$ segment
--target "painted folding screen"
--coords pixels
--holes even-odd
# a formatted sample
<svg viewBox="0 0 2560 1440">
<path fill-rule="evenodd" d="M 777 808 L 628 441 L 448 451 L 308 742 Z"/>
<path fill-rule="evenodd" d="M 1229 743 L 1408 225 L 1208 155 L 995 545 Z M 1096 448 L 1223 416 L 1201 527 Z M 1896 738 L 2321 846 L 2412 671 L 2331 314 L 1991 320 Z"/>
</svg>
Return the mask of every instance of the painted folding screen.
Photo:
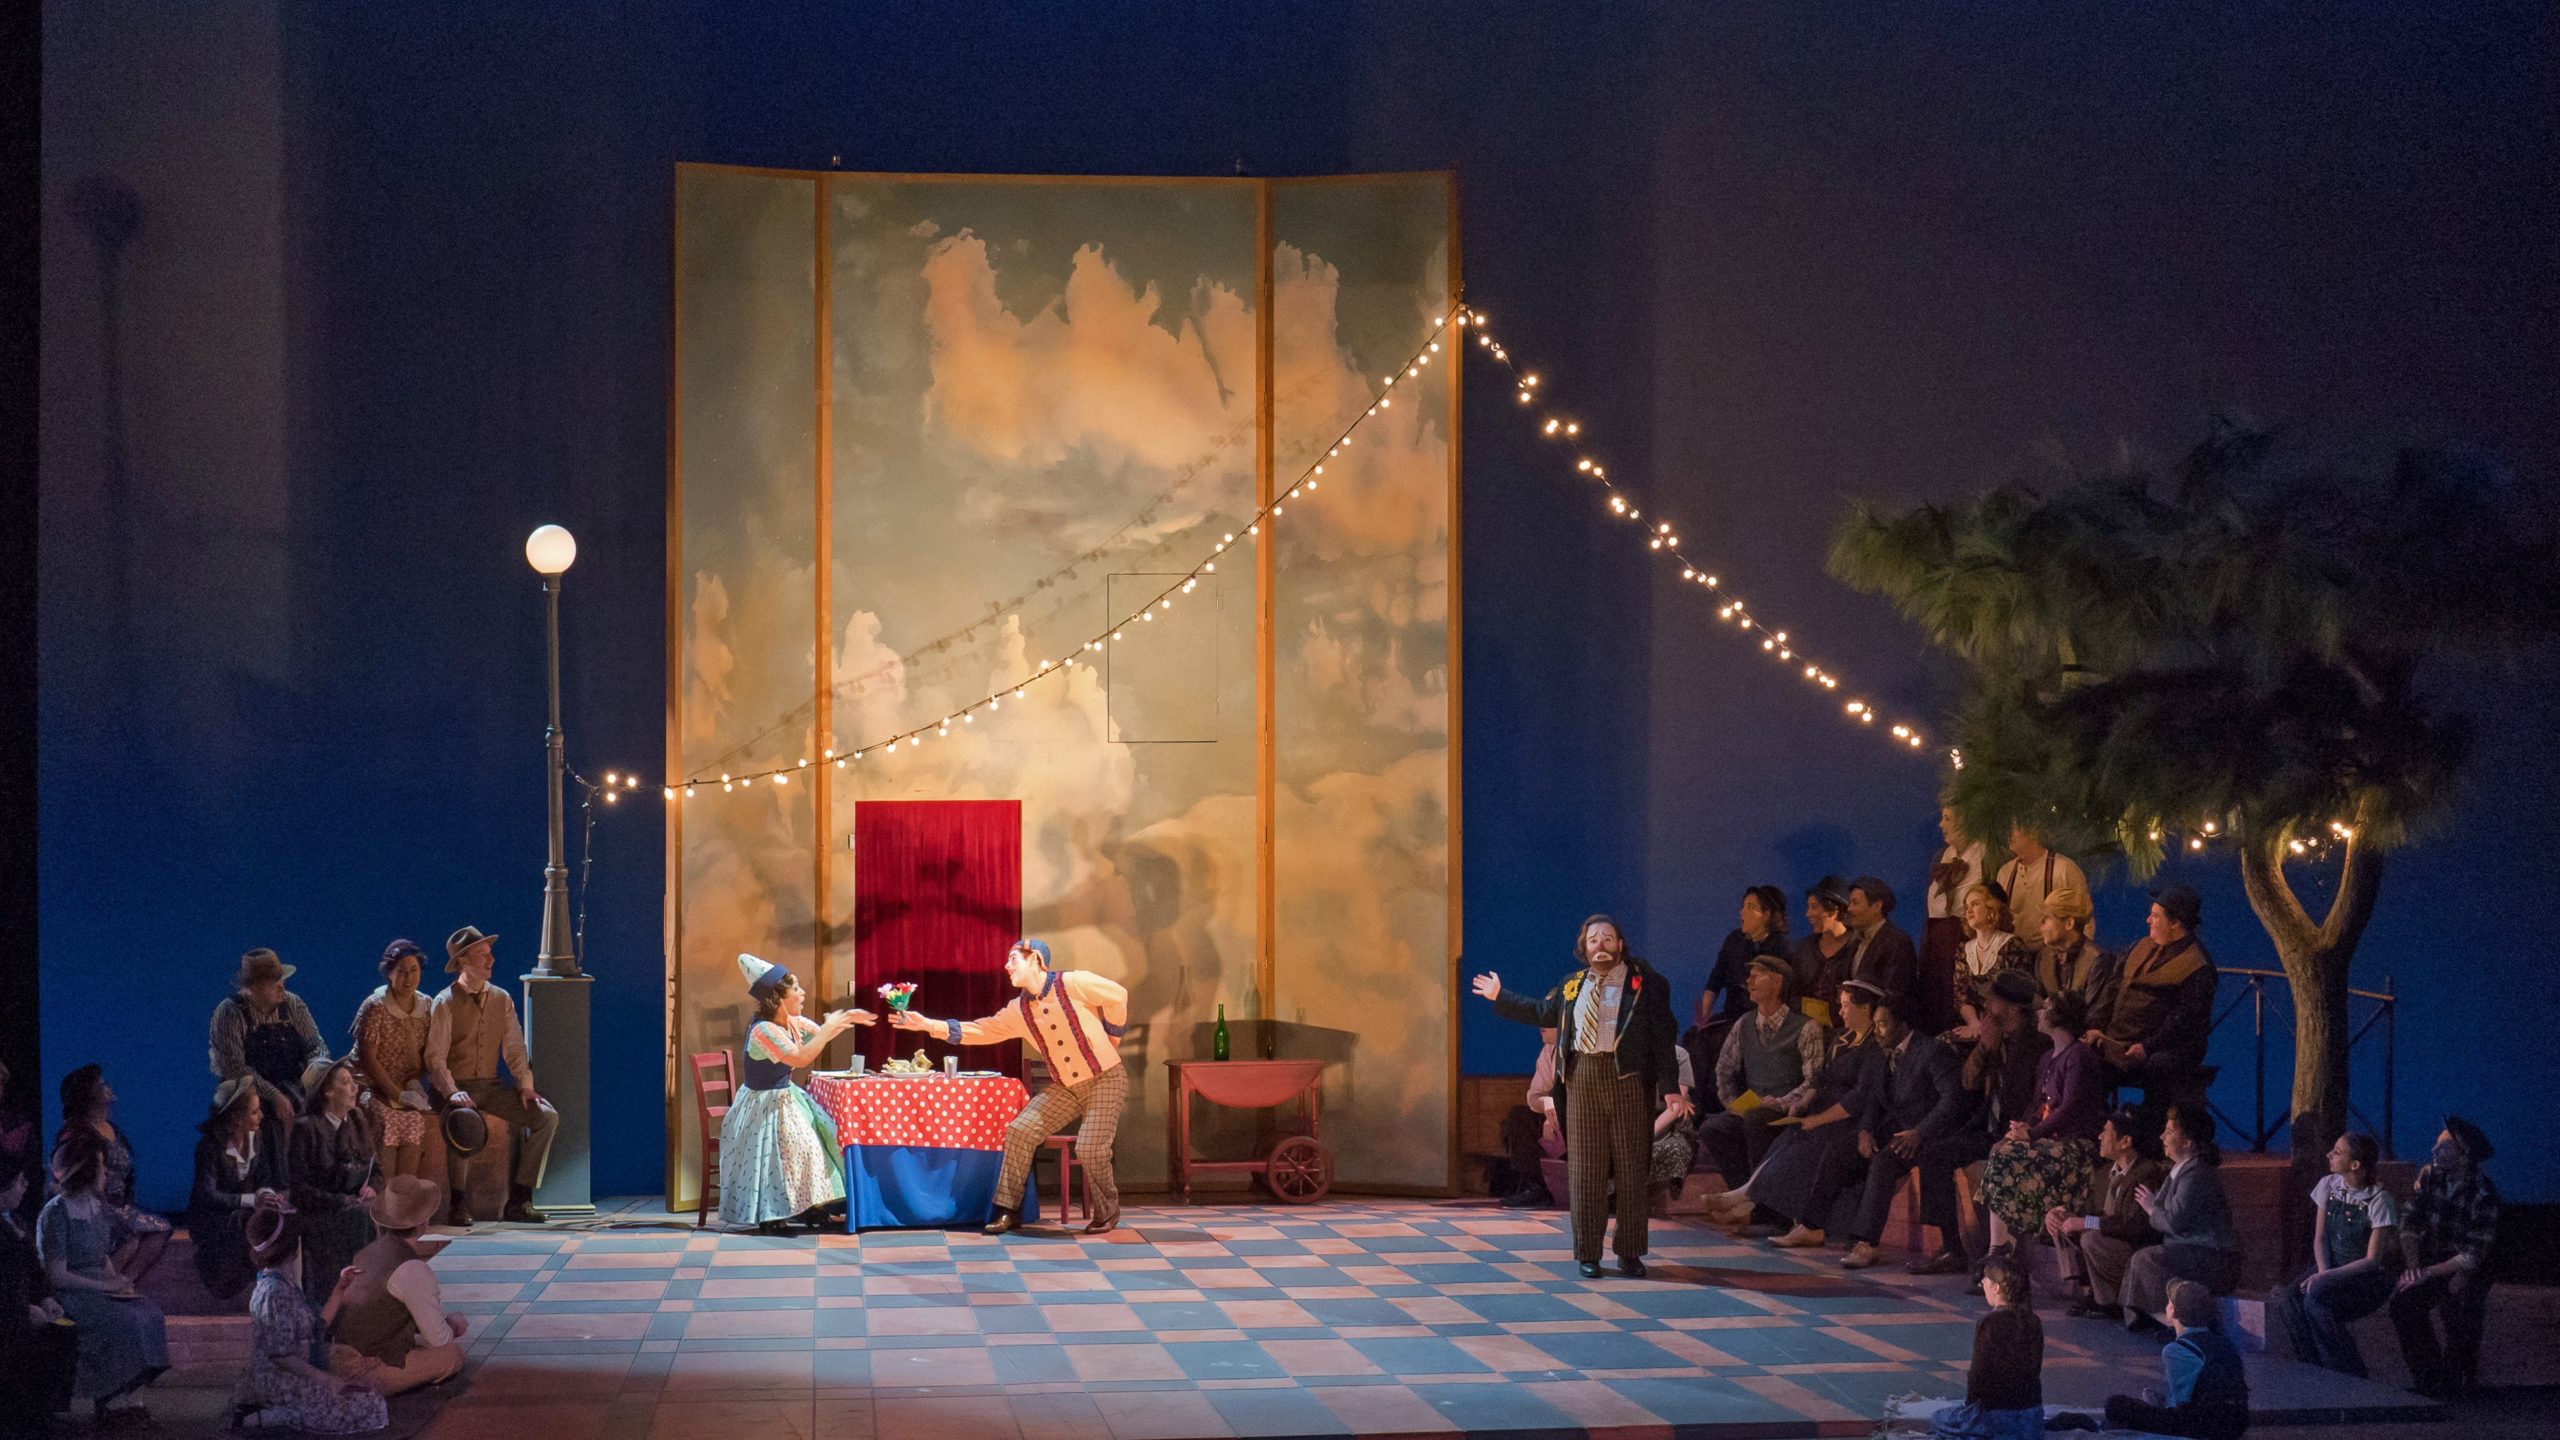
<svg viewBox="0 0 2560 1440">
<path fill-rule="evenodd" d="M 1450 190 L 1445 176 L 1323 183 L 797 175 L 685 166 L 678 171 L 676 421 L 670 531 L 671 765 L 704 783 L 670 815 L 670 1077 L 687 1051 L 734 1045 L 744 1021 L 733 956 L 742 947 L 806 971 L 813 991 L 840 995 L 855 978 L 856 804 L 877 800 L 1019 800 L 1022 922 L 1067 964 L 1119 978 L 1132 989 L 1132 1110 L 1119 1133 L 1121 1174 L 1137 1186 L 1164 1175 L 1164 1060 L 1203 1057 L 1220 1003 L 1245 1054 L 1275 1016 L 1280 1053 L 1330 1055 L 1326 1118 L 1346 1182 L 1436 1188 L 1448 1182 L 1454 884 L 1451 364 L 1436 365 L 1375 430 L 1377 460 L 1343 468 L 1260 537 L 1243 533 L 1262 499 L 1312 464 L 1311 437 L 1385 394 L 1386 357 L 1419 349 L 1447 310 Z M 1234 535 L 1192 591 L 1098 655 L 1079 651 Z M 671 1077 L 670 1193 L 690 1204 L 696 1137 Z M 888 754 L 876 743 L 997 692 L 1004 701 Z M 806 759 L 789 784 L 724 790 L 717 778 Z M 1204 1128 L 1203 1148 L 1250 1145 L 1254 1119 Z"/>
</svg>

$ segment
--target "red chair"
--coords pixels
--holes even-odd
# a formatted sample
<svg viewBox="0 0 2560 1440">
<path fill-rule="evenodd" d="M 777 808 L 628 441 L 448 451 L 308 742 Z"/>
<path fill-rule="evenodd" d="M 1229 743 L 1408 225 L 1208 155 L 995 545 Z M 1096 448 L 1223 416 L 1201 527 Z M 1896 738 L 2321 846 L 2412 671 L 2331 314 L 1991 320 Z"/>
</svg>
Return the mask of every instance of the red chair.
<svg viewBox="0 0 2560 1440">
<path fill-rule="evenodd" d="M 728 1112 L 735 1087 L 730 1053 L 724 1050 L 691 1054 L 690 1063 L 701 1141 L 701 1169 L 698 1181 L 697 1229 L 704 1227 L 715 1200 L 719 1171 L 719 1149 L 722 1120 Z"/>
</svg>

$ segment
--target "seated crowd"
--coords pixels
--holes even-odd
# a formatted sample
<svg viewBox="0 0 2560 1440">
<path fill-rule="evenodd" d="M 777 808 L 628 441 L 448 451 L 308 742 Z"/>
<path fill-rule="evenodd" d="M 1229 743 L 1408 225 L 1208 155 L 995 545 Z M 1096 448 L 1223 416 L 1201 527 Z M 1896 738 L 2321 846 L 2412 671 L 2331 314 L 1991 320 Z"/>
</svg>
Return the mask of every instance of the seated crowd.
<svg viewBox="0 0 2560 1440">
<path fill-rule="evenodd" d="M 2231 1386 L 2243 1384 L 2214 1326 L 2243 1273 L 2243 1247 L 2220 1171 L 2205 1059 L 2218 974 L 2200 939 L 2202 902 L 2182 884 L 2154 890 L 2145 934 L 2120 958 L 2096 942 L 2083 872 L 2024 830 L 2012 836 L 2012 860 L 1987 877 L 1984 846 L 1961 841 L 1950 814 L 1921 947 L 1893 923 L 1894 892 L 1879 878 L 1823 879 L 1803 897 L 1809 933 L 1790 944 L 1783 892 L 1769 885 L 1747 889 L 1676 1053 L 1686 1105 L 1665 1105 L 1653 1128 L 1650 1206 L 1665 1211 L 1692 1167 L 1723 1182 L 1704 1202 L 1710 1219 L 1784 1249 L 1838 1248 L 1845 1269 L 1875 1266 L 1896 1197 L 1916 1175 L 1917 1218 L 1937 1239 L 1906 1265 L 1913 1274 L 1973 1274 L 1997 1307 L 2023 1306 L 2036 1246 L 2049 1249 L 2068 1313 L 2170 1335 L 2171 1400 L 2127 1401 L 2120 1419 L 2167 1433 L 2234 1434 Z M 2373 1138 L 2343 1135 L 2312 1198 L 2317 1216 L 2312 1272 L 2270 1296 L 2269 1327 L 2305 1362 L 2364 1375 L 2348 1323 L 2388 1307 L 2419 1391 L 2446 1397 L 2476 1377 L 2497 1190 L 2479 1168 L 2492 1151 L 2479 1127 L 2451 1116 L 2405 1207 L 2381 1186 Z M 1513 1207 L 1559 1203 L 1547 1175 L 1573 1173 L 1556 1113 L 1557 1029 L 1547 1028 L 1530 1096 L 1504 1126 Z M 2030 1326 L 2009 1319 L 1985 1331 L 1985 1343 L 2025 1345 Z M 2191 1407 L 2174 1422 L 2159 1407 Z"/>
<path fill-rule="evenodd" d="M 185 1225 L 199 1281 L 217 1299 L 246 1303 L 253 1335 L 251 1359 L 234 1396 L 239 1427 L 321 1434 L 357 1434 L 386 1426 L 385 1397 L 457 1374 L 464 1320 L 444 1312 L 423 1235 L 430 1224 L 473 1225 L 469 1175 L 497 1116 L 513 1137 L 503 1220 L 539 1224 L 531 1199 L 546 1162 L 556 1115 L 538 1093 L 511 997 L 491 982 L 493 938 L 466 926 L 446 941 L 448 987 L 430 998 L 419 987 L 425 952 L 406 939 L 385 947 L 380 985 L 356 1009 L 348 1054 L 333 1056 L 307 1005 L 285 987 L 295 970 L 267 948 L 248 951 L 209 1024 L 209 1064 L 216 1084 L 197 1140 Z M 38 1433 L 76 1400 L 87 1401 L 100 1426 L 145 1419 L 138 1395 L 169 1367 L 165 1314 L 139 1287 L 172 1243 L 173 1224 L 135 1203 L 133 1149 L 114 1119 L 115 1091 L 95 1064 L 75 1068 L 59 1084 L 63 1125 L 39 1166 L 31 1126 L 0 1125 L 0 1433 Z M 31 1225 L 25 1211 L 49 1192 Z"/>
</svg>

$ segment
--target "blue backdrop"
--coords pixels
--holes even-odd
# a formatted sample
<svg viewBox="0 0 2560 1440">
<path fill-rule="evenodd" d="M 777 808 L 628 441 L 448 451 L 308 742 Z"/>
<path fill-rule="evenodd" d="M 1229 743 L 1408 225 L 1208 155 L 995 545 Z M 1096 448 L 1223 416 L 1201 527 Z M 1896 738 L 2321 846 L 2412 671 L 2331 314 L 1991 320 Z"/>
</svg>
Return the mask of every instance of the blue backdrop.
<svg viewBox="0 0 2560 1440">
<path fill-rule="evenodd" d="M 891 170 L 1197 174 L 1455 168 L 1462 179 L 1469 294 L 1589 423 L 1612 470 L 1684 518 L 1690 543 L 1881 698 L 1927 706 L 1944 686 L 1910 629 L 1821 575 L 1825 534 L 1847 499 L 1949 496 L 2054 456 L 2173 455 L 2232 407 L 2342 456 L 2408 441 L 2478 447 L 2545 487 L 2555 468 L 2551 30 L 2533 5 L 2152 6 L 2108 17 L 1924 6 L 1826 16 L 1795 5 L 1495 7 L 1430 4 L 629 7 L 47 7 L 45 21 L 40 787 L 44 1085 L 82 1058 L 110 1064 L 152 1203 L 175 1204 L 204 1092 L 203 1023 L 242 948 L 278 947 L 336 1042 L 389 937 L 492 929 L 510 974 L 533 954 L 541 858 L 539 593 L 517 546 L 543 520 L 579 535 L 565 614 L 572 755 L 592 773 L 661 754 L 669 199 L 678 160 Z M 1934 771 L 1859 733 L 1707 621 L 1701 593 L 1663 584 L 1505 412 L 1499 390 L 1477 389 L 1465 439 L 1467 958 L 1524 977 L 1555 968 L 1585 911 L 1615 910 L 1653 957 L 1694 982 L 1745 884 L 1872 869 L 1916 891 L 1932 842 Z M 2497 1018 L 2552 995 L 2541 883 L 2560 825 L 2519 779 L 2545 770 L 2559 691 L 2547 666 L 2445 682 L 2484 716 L 2481 764 L 2458 822 L 2396 862 L 2359 973 L 2400 982 L 2403 1152 L 2457 1099 L 2502 1137 L 2498 1174 L 2518 1196 L 2560 1197 L 2546 1104 L 2559 1072 L 2536 1026 Z M 602 816 L 586 944 L 596 987 L 597 1186 L 647 1192 L 661 1176 L 661 841 L 654 799 Z M 2210 940 L 2227 964 L 2268 960 L 2226 864 L 2202 865 Z M 1471 1071 L 1526 1069 L 1531 1037 L 1467 1002 L 1462 1056 Z M 2120 887 L 2099 900 L 2105 935 L 2130 937 L 2142 902 Z M 2226 1103 L 2248 1104 L 2246 1060 L 2227 1053 Z"/>
</svg>

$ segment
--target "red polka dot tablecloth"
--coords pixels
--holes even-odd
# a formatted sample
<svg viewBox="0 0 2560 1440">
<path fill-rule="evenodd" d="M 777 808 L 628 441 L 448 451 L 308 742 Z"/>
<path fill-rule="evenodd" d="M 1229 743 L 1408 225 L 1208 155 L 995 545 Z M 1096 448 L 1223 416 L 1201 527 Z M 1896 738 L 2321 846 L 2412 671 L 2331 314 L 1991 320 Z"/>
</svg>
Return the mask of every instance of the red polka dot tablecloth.
<svg viewBox="0 0 2560 1440">
<path fill-rule="evenodd" d="M 866 1076 L 859 1078 L 813 1075 L 807 1092 L 833 1119 L 841 1145 L 1003 1150 L 1006 1128 L 1028 1101 L 1027 1091 L 1018 1079 L 1002 1076 L 951 1077 L 938 1074 L 915 1077 Z"/>
</svg>

